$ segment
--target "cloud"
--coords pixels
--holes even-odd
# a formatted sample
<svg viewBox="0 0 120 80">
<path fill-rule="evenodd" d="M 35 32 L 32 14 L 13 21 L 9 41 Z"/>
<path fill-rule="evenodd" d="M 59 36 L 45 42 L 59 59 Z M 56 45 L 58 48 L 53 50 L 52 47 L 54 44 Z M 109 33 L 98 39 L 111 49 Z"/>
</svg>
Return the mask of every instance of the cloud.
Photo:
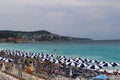
<svg viewBox="0 0 120 80">
<path fill-rule="evenodd" d="M 120 38 L 119 36 L 109 36 L 112 35 L 116 35 L 120 34 L 119 30 L 120 30 L 119 25 L 120 27 L 120 4 L 119 6 L 120 0 L 4 0 L 0 2 L 0 27 L 1 29 L 20 30 L 34 30 L 43 29 L 51 31 L 51 32 L 63 35 L 73 36 L 82 37 L 90 37 L 95 39 L 106 38 Z"/>
</svg>

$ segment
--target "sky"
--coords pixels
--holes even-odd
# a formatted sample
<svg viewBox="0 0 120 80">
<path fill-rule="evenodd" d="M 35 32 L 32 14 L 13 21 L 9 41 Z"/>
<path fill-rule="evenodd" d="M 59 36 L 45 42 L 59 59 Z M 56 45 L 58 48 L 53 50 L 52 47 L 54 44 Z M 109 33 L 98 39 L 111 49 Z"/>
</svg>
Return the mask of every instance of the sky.
<svg viewBox="0 0 120 80">
<path fill-rule="evenodd" d="M 45 30 L 61 35 L 77 37 L 84 38 L 91 38 L 96 40 L 103 39 L 120 39 L 120 0 L 1 0 L 0 3 L 0 30 L 7 30 L 24 31 L 28 31 Z"/>
</svg>

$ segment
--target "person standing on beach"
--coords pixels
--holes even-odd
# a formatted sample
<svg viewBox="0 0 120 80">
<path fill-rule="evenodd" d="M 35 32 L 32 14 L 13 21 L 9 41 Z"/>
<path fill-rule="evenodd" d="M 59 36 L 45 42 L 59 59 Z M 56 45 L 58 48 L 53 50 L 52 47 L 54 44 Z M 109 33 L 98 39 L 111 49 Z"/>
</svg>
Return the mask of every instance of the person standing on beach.
<svg viewBox="0 0 120 80">
<path fill-rule="evenodd" d="M 58 50 L 54 49 L 54 58 L 58 59 L 58 57 L 56 51 Z"/>
</svg>

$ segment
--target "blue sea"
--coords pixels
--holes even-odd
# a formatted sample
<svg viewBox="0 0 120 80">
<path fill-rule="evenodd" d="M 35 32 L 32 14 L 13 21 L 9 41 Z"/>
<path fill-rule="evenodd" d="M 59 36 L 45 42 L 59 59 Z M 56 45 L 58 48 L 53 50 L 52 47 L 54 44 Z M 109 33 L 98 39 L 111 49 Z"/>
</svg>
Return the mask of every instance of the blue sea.
<svg viewBox="0 0 120 80">
<path fill-rule="evenodd" d="M 105 40 L 103 41 L 98 40 L 94 41 L 77 41 L 61 42 L 44 42 L 28 43 L 0 43 L 0 49 L 5 49 L 20 50 L 30 52 L 36 52 L 40 53 L 42 52 L 52 54 L 54 54 L 54 50 L 56 50 L 57 55 L 64 55 L 70 57 L 79 57 L 92 59 L 100 61 L 116 62 L 120 62 L 120 41 L 118 40 L 114 40 L 116 41 L 112 40 L 111 41 L 109 40 Z"/>
</svg>

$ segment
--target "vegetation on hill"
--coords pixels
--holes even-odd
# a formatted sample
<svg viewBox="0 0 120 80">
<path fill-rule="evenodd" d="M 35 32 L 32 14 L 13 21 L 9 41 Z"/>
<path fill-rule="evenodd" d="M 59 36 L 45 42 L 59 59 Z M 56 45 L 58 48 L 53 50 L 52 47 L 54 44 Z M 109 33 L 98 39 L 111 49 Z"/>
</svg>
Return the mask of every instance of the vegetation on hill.
<svg viewBox="0 0 120 80">
<path fill-rule="evenodd" d="M 4 31 L 0 31 L 0 42 L 27 42 L 31 41 L 29 42 L 42 41 L 64 41 L 79 40 L 90 40 L 92 39 L 84 38 L 75 38 L 66 36 L 62 36 L 55 34 L 52 33 L 44 30 L 36 31 L 27 32 L 23 31 L 16 31 L 2 30 Z"/>
</svg>

